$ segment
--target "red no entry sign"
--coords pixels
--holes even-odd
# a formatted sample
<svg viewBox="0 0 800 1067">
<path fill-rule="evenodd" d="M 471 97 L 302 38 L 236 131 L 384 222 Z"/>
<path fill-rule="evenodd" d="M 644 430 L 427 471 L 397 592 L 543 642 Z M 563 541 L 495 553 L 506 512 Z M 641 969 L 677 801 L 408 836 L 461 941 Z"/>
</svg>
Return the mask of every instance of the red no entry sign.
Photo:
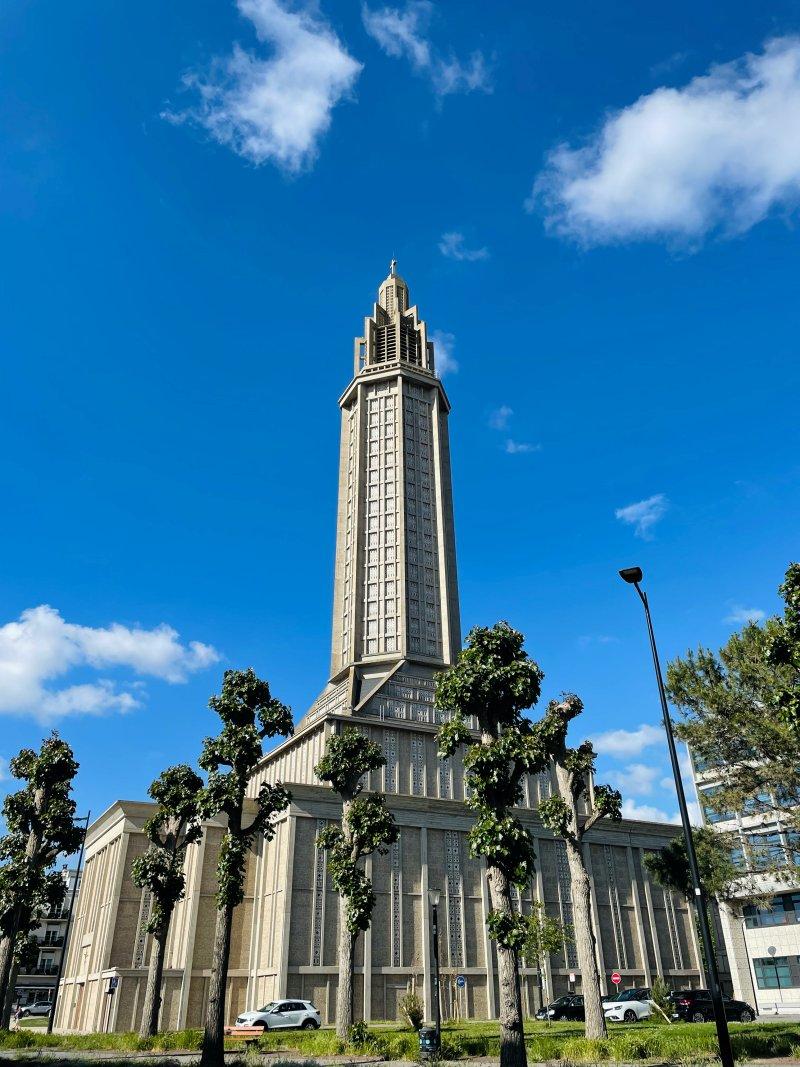
<svg viewBox="0 0 800 1067">
<path fill-rule="evenodd" d="M 611 976 L 611 980 L 613 984 L 618 985 L 620 984 L 622 980 L 621 976 L 618 972 L 614 972 Z"/>
</svg>

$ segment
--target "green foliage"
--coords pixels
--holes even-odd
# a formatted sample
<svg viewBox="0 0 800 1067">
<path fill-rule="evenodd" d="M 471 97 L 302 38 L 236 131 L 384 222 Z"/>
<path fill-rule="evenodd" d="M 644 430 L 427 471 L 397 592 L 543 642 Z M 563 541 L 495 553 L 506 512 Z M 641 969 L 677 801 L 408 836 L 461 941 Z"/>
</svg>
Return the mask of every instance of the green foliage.
<svg viewBox="0 0 800 1067">
<path fill-rule="evenodd" d="M 526 885 L 533 870 L 534 854 L 531 838 L 511 809 L 521 800 L 523 775 L 537 772 L 545 765 L 529 720 L 521 714 L 538 702 L 543 673 L 523 649 L 524 636 L 503 621 L 490 628 L 475 627 L 469 634 L 455 665 L 436 676 L 435 707 L 450 714 L 450 720 L 441 726 L 436 737 L 441 758 L 451 757 L 461 746 L 467 746 L 464 756 L 465 778 L 470 791 L 466 803 L 478 816 L 467 837 L 471 856 L 484 856 L 489 866 L 498 868 L 513 884 Z M 514 940 L 515 932 L 497 917 L 490 927 Z M 476 717 L 481 737 L 476 740 L 467 725 L 469 717 Z"/>
<path fill-rule="evenodd" d="M 653 1002 L 668 1018 L 672 1010 L 672 1003 L 670 999 L 670 990 L 665 980 L 658 974 L 652 982 L 651 989 L 650 998 Z"/>
<path fill-rule="evenodd" d="M 348 1029 L 347 1038 L 349 1044 L 356 1048 L 363 1048 L 367 1043 L 369 1039 L 369 1028 L 364 1020 L 358 1020 L 351 1025 Z"/>
<path fill-rule="evenodd" d="M 670 700 L 680 709 L 683 720 L 676 724 L 676 733 L 691 746 L 693 758 L 702 765 L 725 767 L 725 775 L 718 788 L 704 796 L 704 804 L 719 813 L 749 810 L 769 824 L 779 818 L 787 829 L 791 844 L 800 839 L 800 733 L 786 711 L 798 686 L 797 646 L 791 643 L 796 624 L 798 565 L 793 564 L 781 589 L 786 599 L 785 619 L 770 619 L 763 625 L 749 623 L 716 653 L 701 646 L 668 664 L 667 687 Z M 771 866 L 778 875 L 788 864 L 772 857 L 751 838 L 750 869 Z M 800 856 L 800 848 L 795 847 L 795 863 Z"/>
<path fill-rule="evenodd" d="M 771 620 L 767 625 L 767 634 L 765 657 L 767 664 L 779 668 L 778 683 L 773 692 L 771 703 L 783 721 L 789 724 L 796 732 L 800 732 L 800 563 L 791 563 L 779 591 L 785 603 L 783 618 Z"/>
<path fill-rule="evenodd" d="M 527 933 L 527 923 L 525 917 L 517 913 L 506 913 L 496 910 L 491 910 L 487 917 L 487 926 L 490 937 L 499 944 L 518 953 L 524 945 Z"/>
<path fill-rule="evenodd" d="M 582 1026 L 578 1023 L 555 1024 L 549 1028 L 539 1023 L 527 1023 L 526 1045 L 531 1062 L 553 1061 L 590 1063 L 603 1062 L 629 1063 L 644 1060 L 675 1063 L 697 1063 L 719 1057 L 714 1024 L 663 1024 L 650 1020 L 632 1025 L 615 1025 L 608 1039 L 587 1042 L 580 1037 Z M 0 1032 L 0 1048 L 7 1050 L 47 1049 L 100 1050 L 111 1052 L 157 1052 L 196 1051 L 201 1044 L 202 1031 L 196 1030 L 163 1033 L 144 1040 L 133 1033 L 96 1033 L 81 1035 L 60 1035 L 21 1029 Z M 732 1024 L 732 1049 L 737 1061 L 793 1057 L 800 1042 L 800 1025 L 794 1022 Z M 300 1053 L 270 1060 L 274 1063 L 303 1064 L 303 1056 L 315 1059 L 344 1054 L 349 1050 L 332 1030 L 267 1032 L 259 1040 L 259 1051 Z M 497 1022 L 468 1021 L 443 1027 L 443 1056 L 459 1058 L 497 1057 L 499 1049 L 499 1028 Z M 393 1026 L 369 1030 L 363 1047 L 374 1055 L 393 1060 L 415 1060 L 419 1058 L 417 1034 Z M 230 1050 L 242 1047 L 240 1042 L 231 1039 L 225 1043 Z M 109 1064 L 127 1062 L 121 1057 L 119 1061 L 103 1060 Z"/>
<path fill-rule="evenodd" d="M 609 818 L 614 821 L 621 819 L 621 794 L 610 786 L 597 784 L 591 791 L 590 784 L 594 771 L 596 754 L 590 741 L 586 741 L 576 748 L 568 747 L 566 740 L 570 724 L 583 710 L 583 703 L 576 694 L 564 694 L 560 700 L 553 700 L 548 704 L 545 715 L 534 727 L 535 734 L 544 754 L 564 770 L 568 783 L 566 796 L 560 793 L 545 800 L 539 805 L 539 814 L 543 824 L 556 835 L 578 844 L 591 827 L 602 818 Z M 590 813 L 580 825 L 577 819 L 577 803 L 584 801 Z"/>
<path fill-rule="evenodd" d="M 730 857 L 730 843 L 726 837 L 709 828 L 702 827 L 693 829 L 692 834 L 702 884 L 705 891 L 723 899 L 729 898 L 740 890 L 741 872 Z M 693 886 L 684 836 L 677 836 L 659 851 L 648 852 L 643 859 L 647 870 L 662 887 L 675 891 L 691 900 L 693 896 Z"/>
<path fill-rule="evenodd" d="M 185 889 L 184 861 L 187 848 L 202 837 L 198 807 L 203 781 L 188 765 L 182 764 L 166 769 L 151 785 L 148 791 L 152 799 L 158 803 L 158 811 L 144 824 L 144 831 L 150 842 L 147 852 L 133 861 L 132 878 L 137 887 L 149 889 L 153 895 L 153 906 L 147 928 L 152 933 L 164 933 L 175 904 L 183 897 Z"/>
<path fill-rule="evenodd" d="M 424 1020 L 424 1007 L 421 999 L 416 992 L 409 991 L 401 999 L 399 1003 L 399 1008 L 402 1015 L 406 1020 L 409 1026 L 415 1031 L 419 1031 Z"/>
<path fill-rule="evenodd" d="M 329 783 L 344 799 L 352 799 L 362 791 L 361 780 L 364 775 L 383 766 L 387 762 L 380 746 L 353 728 L 347 728 L 340 733 L 331 735 L 328 740 L 325 753 L 315 769 L 315 773 L 320 780 Z"/>
<path fill-rule="evenodd" d="M 272 697 L 268 683 L 260 680 L 250 667 L 247 671 L 228 670 L 224 672 L 222 692 L 209 700 L 209 707 L 218 713 L 223 723 L 222 732 L 215 738 L 205 738 L 199 764 L 208 774 L 207 784 L 199 793 L 198 812 L 201 818 L 211 818 L 219 813 L 227 817 L 227 828 L 222 841 L 217 868 L 218 889 L 216 896 L 217 907 L 236 906 L 242 902 L 246 856 L 257 834 L 269 840 L 275 835 L 275 815 L 288 808 L 292 795 L 280 784 L 263 783 L 256 799 L 257 812 L 249 826 L 243 826 L 243 807 L 248 783 L 262 755 L 262 741 L 264 737 L 287 736 L 293 734 L 293 723 L 290 709 Z"/>
<path fill-rule="evenodd" d="M 361 779 L 367 773 L 385 764 L 385 758 L 380 747 L 355 729 L 347 729 L 329 737 L 324 755 L 314 771 L 319 778 L 330 783 L 344 801 L 341 827 L 329 825 L 317 836 L 317 846 L 325 850 L 333 887 L 346 901 L 347 926 L 352 935 L 368 928 L 376 900 L 371 883 L 359 863 L 363 858 L 376 853 L 385 855 L 389 846 L 399 838 L 393 817 L 386 807 L 383 796 L 376 794 L 362 795 Z"/>
<path fill-rule="evenodd" d="M 75 802 L 70 796 L 73 779 L 78 768 L 70 746 L 54 732 L 42 744 L 38 753 L 32 749 L 24 749 L 9 761 L 9 769 L 13 777 L 26 783 L 23 788 L 6 796 L 2 809 L 6 832 L 0 843 L 0 936 L 15 938 L 18 951 L 23 949 L 29 934 L 38 924 L 40 910 L 59 905 L 64 899 L 66 884 L 60 874 L 50 869 L 59 853 L 71 854 L 79 848 L 84 830 L 75 826 Z"/>
<path fill-rule="evenodd" d="M 574 936 L 571 924 L 564 924 L 558 919 L 547 914 L 544 903 L 534 899 L 530 913 L 526 918 L 526 930 L 521 954 L 530 963 L 535 963 L 540 970 L 543 963 L 551 954 L 561 951 L 565 945 L 573 943 Z"/>
</svg>

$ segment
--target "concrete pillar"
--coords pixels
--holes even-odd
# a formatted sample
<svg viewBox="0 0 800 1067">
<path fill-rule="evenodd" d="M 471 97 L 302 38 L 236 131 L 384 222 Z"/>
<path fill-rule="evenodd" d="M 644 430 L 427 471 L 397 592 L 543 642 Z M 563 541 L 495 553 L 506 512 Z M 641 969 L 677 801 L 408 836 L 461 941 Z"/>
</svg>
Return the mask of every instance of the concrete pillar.
<svg viewBox="0 0 800 1067">
<path fill-rule="evenodd" d="M 629 844 L 626 848 L 627 864 L 632 890 L 637 937 L 642 964 L 645 984 L 648 986 L 652 985 L 651 972 L 643 926 L 643 918 L 638 883 L 635 873 L 632 848 Z"/>
</svg>

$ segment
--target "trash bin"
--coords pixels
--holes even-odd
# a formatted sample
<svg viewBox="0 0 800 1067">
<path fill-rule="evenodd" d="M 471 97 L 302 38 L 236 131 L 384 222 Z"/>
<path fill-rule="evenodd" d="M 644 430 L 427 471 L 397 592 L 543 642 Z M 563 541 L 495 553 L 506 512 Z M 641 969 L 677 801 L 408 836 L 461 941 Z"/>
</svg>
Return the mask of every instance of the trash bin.
<svg viewBox="0 0 800 1067">
<path fill-rule="evenodd" d="M 440 1047 L 439 1038 L 435 1027 L 424 1027 L 419 1030 L 419 1044 L 420 1054 L 422 1059 L 428 1059 L 433 1058 L 438 1055 Z"/>
</svg>

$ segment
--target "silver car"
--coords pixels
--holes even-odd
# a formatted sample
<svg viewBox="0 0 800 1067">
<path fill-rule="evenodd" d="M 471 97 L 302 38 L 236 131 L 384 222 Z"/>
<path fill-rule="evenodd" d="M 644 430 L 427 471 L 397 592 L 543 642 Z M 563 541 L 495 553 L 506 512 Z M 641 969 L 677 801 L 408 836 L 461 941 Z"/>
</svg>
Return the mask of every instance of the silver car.
<svg viewBox="0 0 800 1067">
<path fill-rule="evenodd" d="M 236 1026 L 263 1026 L 265 1030 L 288 1029 L 318 1029 L 321 1025 L 320 1013 L 310 1001 L 290 1000 L 282 1000 L 269 1003 L 261 1009 L 241 1013 L 236 1020 Z"/>
</svg>

